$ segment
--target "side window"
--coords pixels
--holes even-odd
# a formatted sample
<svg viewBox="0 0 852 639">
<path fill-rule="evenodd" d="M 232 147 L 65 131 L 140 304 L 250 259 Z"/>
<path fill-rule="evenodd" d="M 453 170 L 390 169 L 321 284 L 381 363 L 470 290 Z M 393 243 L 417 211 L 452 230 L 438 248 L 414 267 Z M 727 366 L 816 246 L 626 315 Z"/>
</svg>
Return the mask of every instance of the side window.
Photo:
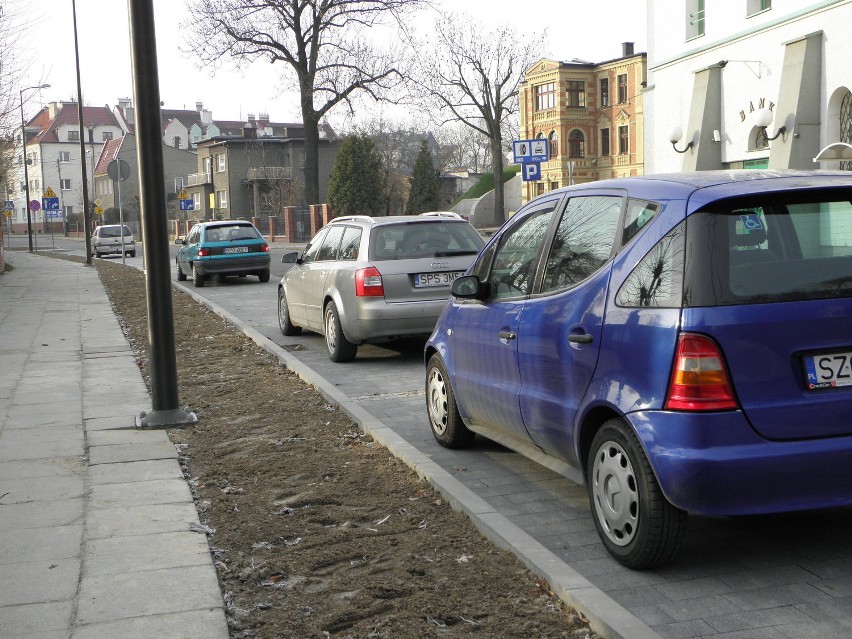
<svg viewBox="0 0 852 639">
<path fill-rule="evenodd" d="M 194 244 L 198 243 L 200 232 L 199 227 L 195 227 L 191 230 L 187 240 L 187 244 Z"/>
<path fill-rule="evenodd" d="M 346 227 L 341 241 L 339 259 L 342 260 L 357 260 L 362 234 L 362 229 L 354 227 Z"/>
<path fill-rule="evenodd" d="M 303 253 L 302 258 L 303 263 L 307 263 L 315 261 L 317 258 L 318 253 L 322 244 L 322 241 L 327 232 L 327 229 L 323 229 L 318 233 L 306 247 Z"/>
<path fill-rule="evenodd" d="M 542 288 L 542 293 L 569 288 L 581 282 L 590 276 L 610 259 L 614 245 L 623 199 L 616 196 L 583 196 L 570 199 L 561 218 L 548 255 Z"/>
<path fill-rule="evenodd" d="M 629 199 L 628 201 L 623 230 L 621 244 L 625 245 L 649 222 L 653 219 L 660 209 L 658 204 L 641 200 Z"/>
<path fill-rule="evenodd" d="M 684 236 L 685 224 L 681 223 L 660 240 L 637 265 L 622 285 L 616 296 L 616 305 L 624 307 L 658 307 L 677 308 L 682 306 L 685 245 Z"/>
<path fill-rule="evenodd" d="M 343 226 L 331 226 L 322 242 L 316 258 L 317 261 L 328 261 L 337 259 L 338 255 L 338 248 L 345 229 Z"/>
<path fill-rule="evenodd" d="M 499 247 L 494 255 L 490 272 L 487 279 L 489 293 L 492 299 L 514 298 L 529 295 L 531 291 L 536 269 L 536 261 L 542 244 L 546 238 L 547 230 L 559 200 L 555 199 L 541 205 L 517 225 L 507 231 L 500 240 Z"/>
</svg>

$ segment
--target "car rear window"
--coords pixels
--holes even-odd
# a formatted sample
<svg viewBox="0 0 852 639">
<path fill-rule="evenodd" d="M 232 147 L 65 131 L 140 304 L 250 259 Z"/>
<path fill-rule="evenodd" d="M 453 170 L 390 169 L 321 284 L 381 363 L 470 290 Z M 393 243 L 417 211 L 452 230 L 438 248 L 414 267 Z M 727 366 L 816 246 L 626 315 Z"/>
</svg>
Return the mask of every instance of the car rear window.
<svg viewBox="0 0 852 639">
<path fill-rule="evenodd" d="M 122 235 L 121 226 L 105 226 L 99 228 L 99 237 L 121 237 Z M 124 233 L 123 233 L 125 237 L 132 235 L 130 228 L 124 225 Z"/>
<path fill-rule="evenodd" d="M 376 227 L 373 231 L 370 253 L 370 260 L 388 260 L 440 256 L 463 255 L 477 255 L 484 245 L 483 238 L 466 222 L 437 221 L 431 221 L 381 225 Z"/>
<path fill-rule="evenodd" d="M 828 191 L 801 191 L 717 202 L 687 219 L 684 289 L 684 303 L 690 306 L 708 306 L 764 303 L 852 296 L 852 189 Z"/>
<path fill-rule="evenodd" d="M 205 241 L 209 242 L 263 239 L 259 232 L 254 226 L 246 224 L 233 224 L 231 225 L 218 225 L 214 227 L 208 227 L 205 232 Z"/>
</svg>

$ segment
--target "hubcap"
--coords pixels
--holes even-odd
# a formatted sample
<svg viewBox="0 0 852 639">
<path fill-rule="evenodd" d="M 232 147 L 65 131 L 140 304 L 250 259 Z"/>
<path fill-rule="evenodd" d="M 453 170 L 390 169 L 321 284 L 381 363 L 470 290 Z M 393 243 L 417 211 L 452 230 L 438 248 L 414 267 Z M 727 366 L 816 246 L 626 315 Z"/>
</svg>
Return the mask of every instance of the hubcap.
<svg viewBox="0 0 852 639">
<path fill-rule="evenodd" d="M 427 385 L 427 403 L 430 420 L 432 427 L 437 434 L 442 435 L 445 433 L 447 427 L 448 413 L 448 404 L 446 384 L 441 372 L 436 368 L 432 368 L 429 373 Z"/>
<path fill-rule="evenodd" d="M 281 328 L 285 328 L 287 324 L 287 312 L 286 301 L 283 296 L 279 296 L 279 310 L 278 308 L 279 325 Z"/>
<path fill-rule="evenodd" d="M 617 546 L 625 546 L 633 540 L 638 530 L 639 512 L 639 497 L 635 473 L 628 455 L 618 443 L 609 440 L 600 448 L 594 461 L 591 478 L 593 499 L 597 516 L 608 538 Z"/>
<path fill-rule="evenodd" d="M 335 349 L 337 340 L 336 331 L 336 325 L 333 312 L 329 309 L 326 313 L 325 329 L 325 333 L 328 350 L 333 353 Z"/>
</svg>

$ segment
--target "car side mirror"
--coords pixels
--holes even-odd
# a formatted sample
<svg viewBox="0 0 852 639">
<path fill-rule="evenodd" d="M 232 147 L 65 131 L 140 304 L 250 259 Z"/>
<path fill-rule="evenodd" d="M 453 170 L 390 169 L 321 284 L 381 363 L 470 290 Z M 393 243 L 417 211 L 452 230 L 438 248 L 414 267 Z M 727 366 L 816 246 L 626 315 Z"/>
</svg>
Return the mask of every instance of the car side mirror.
<svg viewBox="0 0 852 639">
<path fill-rule="evenodd" d="M 283 255 L 280 262 L 287 264 L 296 264 L 298 261 L 298 252 L 288 252 Z"/>
<path fill-rule="evenodd" d="M 174 244 L 177 245 L 185 245 L 185 238 L 181 237 L 177 237 L 174 241 Z"/>
<path fill-rule="evenodd" d="M 483 287 L 478 277 L 471 275 L 458 277 L 451 286 L 451 292 L 455 297 L 462 298 L 480 298 L 483 291 Z"/>
</svg>

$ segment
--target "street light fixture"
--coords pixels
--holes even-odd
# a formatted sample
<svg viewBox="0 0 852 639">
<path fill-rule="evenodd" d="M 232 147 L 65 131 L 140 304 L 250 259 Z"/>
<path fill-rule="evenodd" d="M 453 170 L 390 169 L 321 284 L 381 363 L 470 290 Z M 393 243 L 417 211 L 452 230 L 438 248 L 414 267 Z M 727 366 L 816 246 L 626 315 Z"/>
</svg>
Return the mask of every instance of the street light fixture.
<svg viewBox="0 0 852 639">
<path fill-rule="evenodd" d="M 43 84 L 41 85 L 21 88 L 19 93 L 20 101 L 21 124 L 22 128 L 21 134 L 23 153 L 23 159 L 25 183 L 25 202 L 29 247 L 29 252 L 33 253 L 33 247 L 32 226 L 30 206 L 30 198 L 28 174 L 28 164 L 26 150 L 27 143 L 23 107 L 23 93 L 28 90 L 49 88 L 50 84 Z"/>
</svg>

